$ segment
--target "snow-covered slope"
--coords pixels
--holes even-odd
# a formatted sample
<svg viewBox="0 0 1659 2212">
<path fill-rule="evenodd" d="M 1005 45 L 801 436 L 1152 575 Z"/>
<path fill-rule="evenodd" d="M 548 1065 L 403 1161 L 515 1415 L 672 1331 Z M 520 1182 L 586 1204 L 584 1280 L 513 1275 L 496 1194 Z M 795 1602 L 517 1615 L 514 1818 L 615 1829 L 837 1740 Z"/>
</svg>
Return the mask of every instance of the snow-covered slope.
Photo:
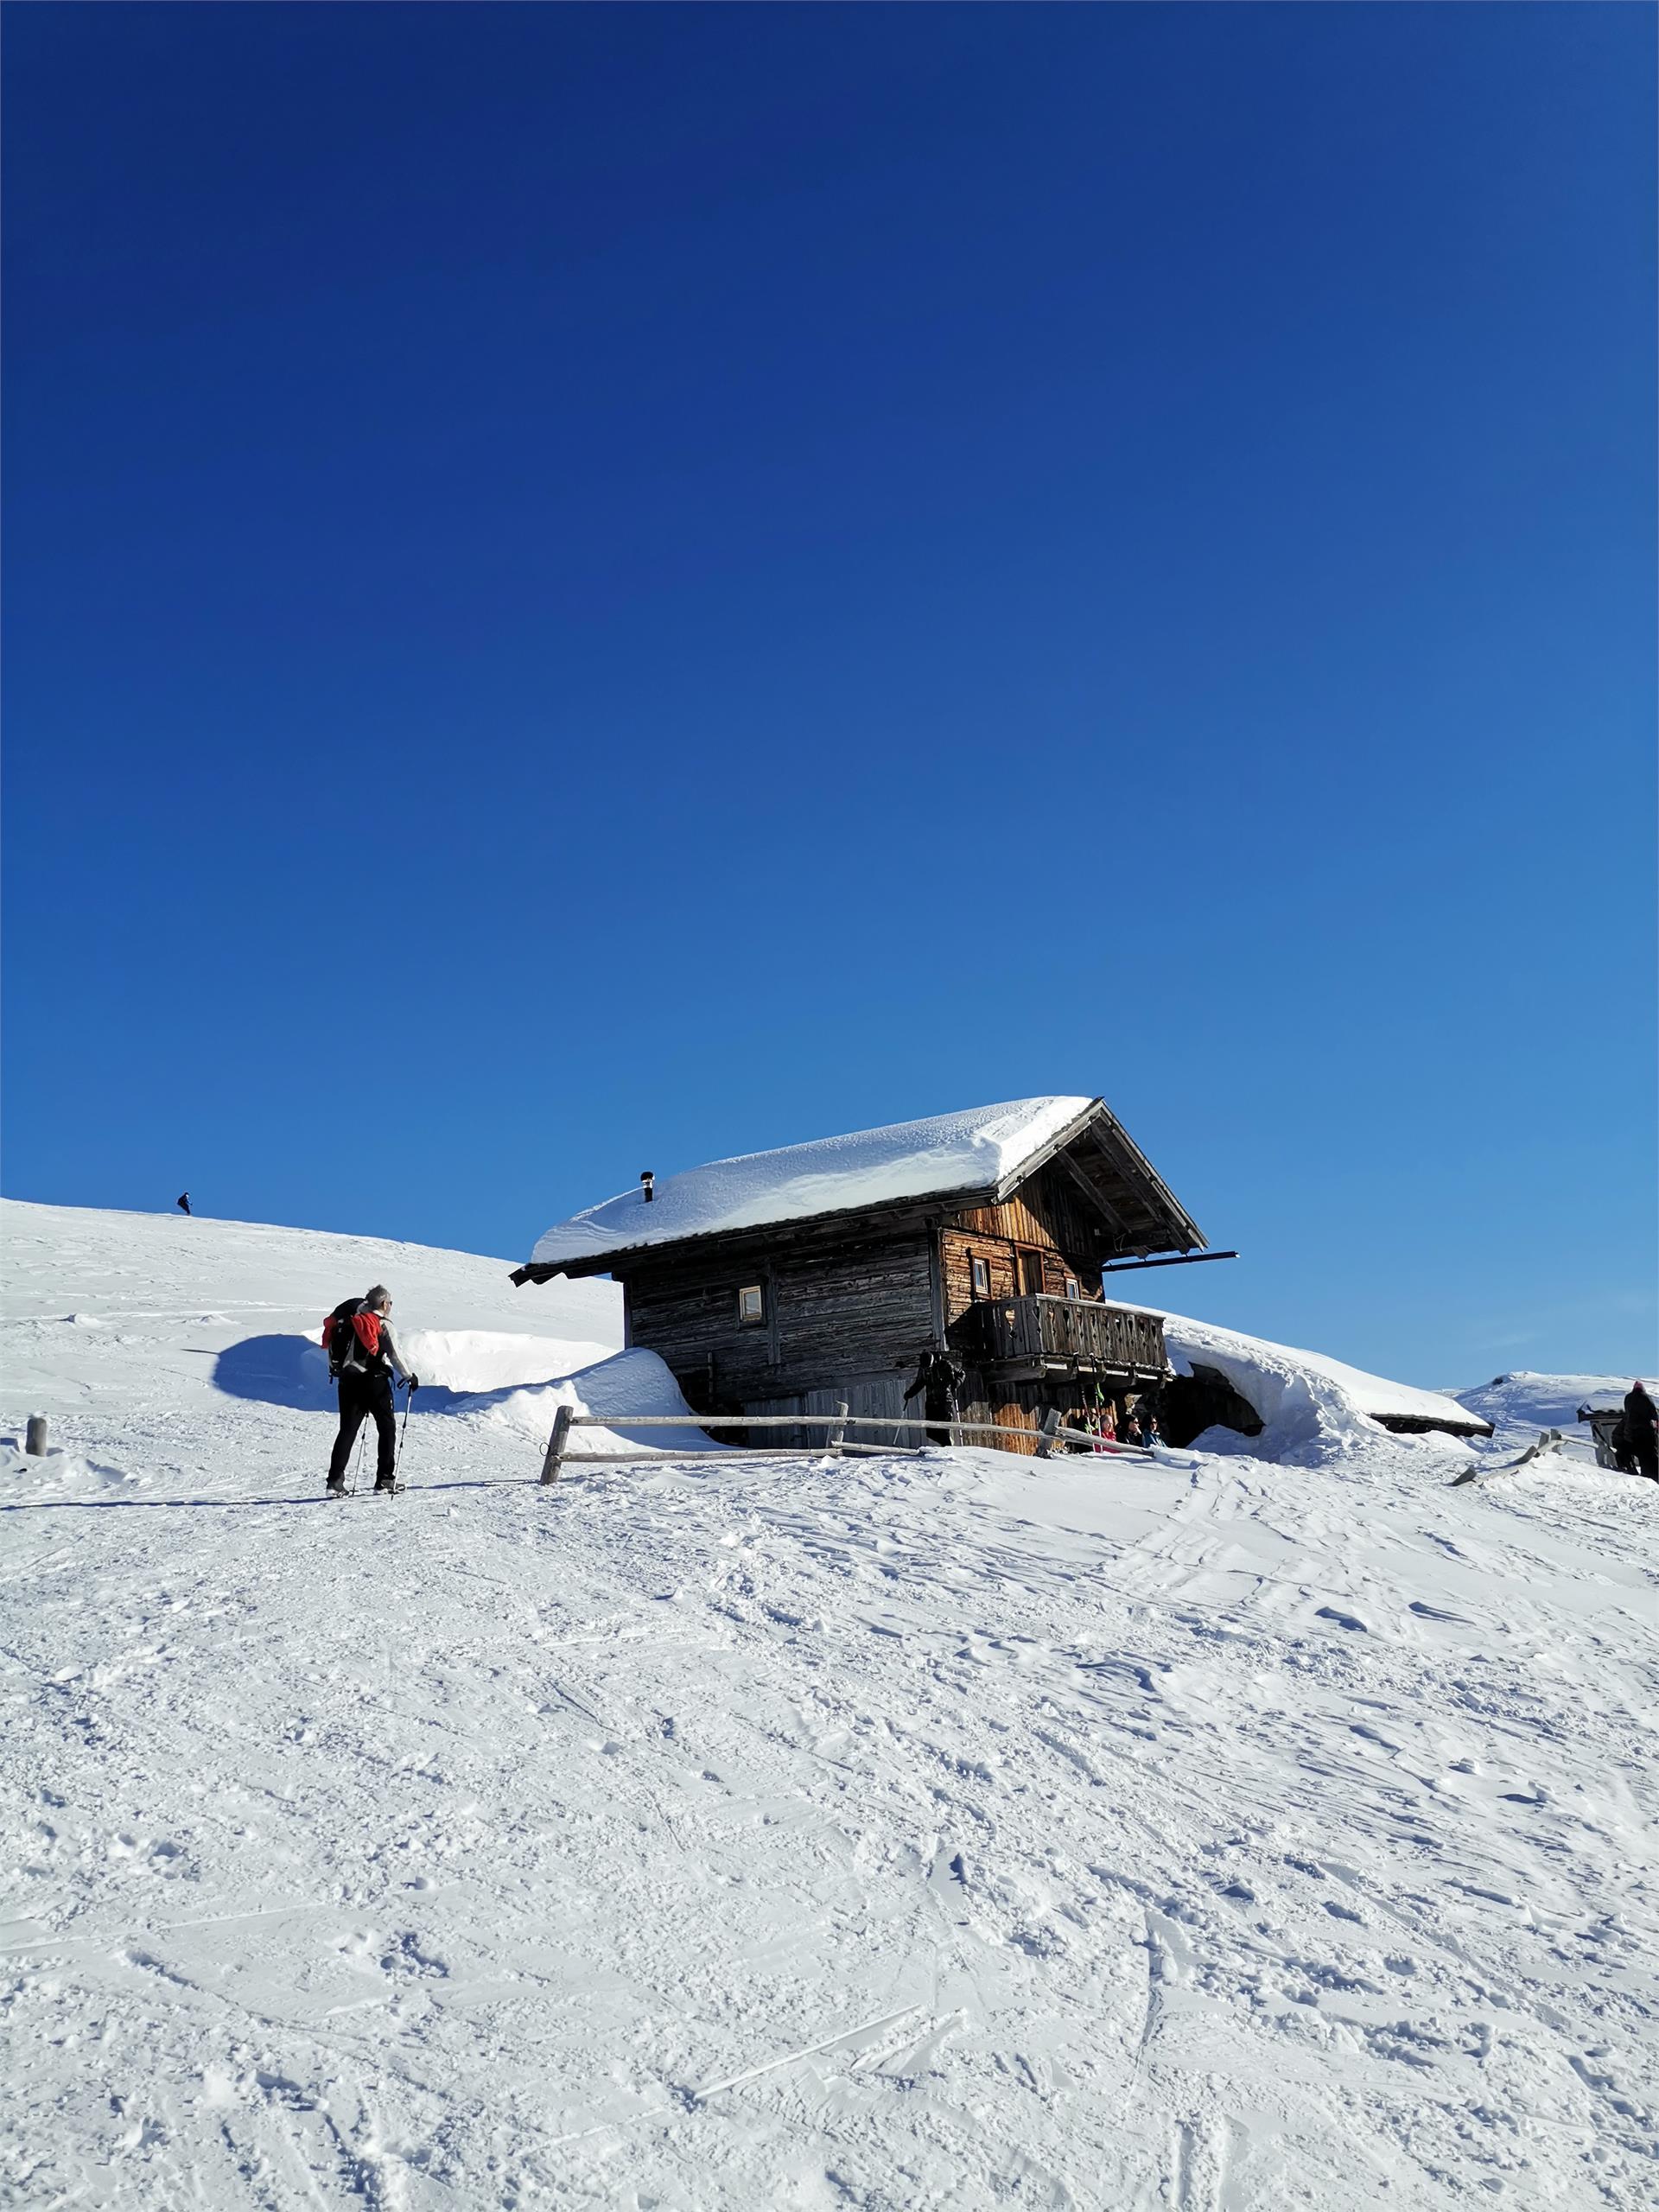
<svg viewBox="0 0 1659 2212">
<path fill-rule="evenodd" d="M 383 1281 L 394 1294 L 394 1319 L 400 1332 L 482 1332 L 557 1340 L 556 1373 L 603 1357 L 624 1341 L 620 1287 L 597 1280 L 515 1289 L 506 1262 L 406 1243 L 197 1217 L 38 1206 L 3 1200 L 4 1311 L 49 1373 L 57 1371 L 56 1348 L 68 1347 L 67 1372 L 77 1373 L 79 1350 L 89 1334 L 133 1357 L 114 1364 L 152 1376 L 158 1363 L 182 1378 L 202 1378 L 200 1360 L 251 1338 L 302 1336 L 317 1344 L 323 1316 L 343 1298 Z M 85 1311 L 67 1312 L 71 1287 Z"/>
<path fill-rule="evenodd" d="M 1577 1423 L 1578 1412 L 1583 1406 L 1611 1407 L 1619 1404 L 1635 1377 L 1592 1376 L 1542 1376 L 1522 1371 L 1497 1377 L 1488 1384 L 1455 1393 L 1459 1402 L 1480 1418 L 1492 1424 L 1498 1443 L 1533 1439 L 1541 1430 L 1556 1427 L 1570 1433 Z"/>
<path fill-rule="evenodd" d="M 607 1286 L 512 1293 L 494 1262 L 250 1228 L 10 1206 L 3 1429 L 43 1409 L 64 1452 L 40 1463 L 0 1448 L 0 1863 L 4 2035 L 0 2198 L 20 2206 L 519 2208 L 1077 2208 L 1636 2207 L 1658 2173 L 1654 1826 L 1659 1491 L 1574 1460 L 1452 1490 L 1472 1447 L 1374 1433 L 1311 1468 L 1182 1453 L 1154 1465 L 935 1452 L 917 1459 L 633 1465 L 538 1488 L 539 1427 L 553 1395 L 661 1388 L 638 1356 L 541 1386 L 543 1355 L 452 1344 L 454 1383 L 410 1419 L 403 1499 L 321 1503 L 329 1418 L 296 1396 L 321 1312 L 382 1275 L 406 1329 L 614 1342 Z"/>
</svg>

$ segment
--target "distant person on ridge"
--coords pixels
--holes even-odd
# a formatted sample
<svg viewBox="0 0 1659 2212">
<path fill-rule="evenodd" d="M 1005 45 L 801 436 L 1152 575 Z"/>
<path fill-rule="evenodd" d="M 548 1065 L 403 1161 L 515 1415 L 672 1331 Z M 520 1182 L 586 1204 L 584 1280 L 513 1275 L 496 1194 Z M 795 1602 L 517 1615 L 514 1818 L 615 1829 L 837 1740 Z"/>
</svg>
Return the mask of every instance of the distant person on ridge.
<svg viewBox="0 0 1659 2212">
<path fill-rule="evenodd" d="M 1636 1464 L 1636 1471 L 1651 1480 L 1659 1481 L 1659 1409 L 1640 1379 L 1637 1379 L 1623 1401 L 1624 1426 L 1627 1449 Z"/>
<path fill-rule="evenodd" d="M 175 1202 L 176 1206 L 188 1217 L 191 1215 L 191 1207 L 188 1190 L 179 1196 Z"/>
<path fill-rule="evenodd" d="M 396 1426 L 392 1399 L 392 1370 L 406 1382 L 410 1394 L 418 1389 L 418 1378 L 410 1371 L 393 1337 L 389 1318 L 392 1300 L 385 1286 L 376 1285 L 360 1300 L 345 1300 L 323 1324 L 322 1342 L 328 1351 L 330 1375 L 338 1382 L 340 1422 L 325 1487 L 328 1495 L 344 1494 L 346 1465 L 365 1417 L 373 1418 L 378 1439 L 376 1493 L 388 1494 L 403 1486 L 395 1483 Z"/>
</svg>

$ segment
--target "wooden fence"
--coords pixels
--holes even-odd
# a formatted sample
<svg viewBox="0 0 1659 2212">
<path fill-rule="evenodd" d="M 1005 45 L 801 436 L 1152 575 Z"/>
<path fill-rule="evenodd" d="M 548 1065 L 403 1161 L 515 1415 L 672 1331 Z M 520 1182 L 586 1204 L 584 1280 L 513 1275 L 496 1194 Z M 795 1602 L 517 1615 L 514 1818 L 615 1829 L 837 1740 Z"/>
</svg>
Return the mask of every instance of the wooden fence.
<svg viewBox="0 0 1659 2212">
<path fill-rule="evenodd" d="M 1156 1459 L 1155 1454 L 1145 1449 L 1109 1442 L 1090 1433 L 1061 1427 L 1058 1411 L 1050 1408 L 1039 1429 L 974 1422 L 945 1423 L 937 1419 L 849 1415 L 844 1401 L 833 1414 L 821 1414 L 720 1415 L 700 1424 L 694 1415 L 640 1415 L 578 1414 L 569 1406 L 559 1407 L 543 1460 L 541 1482 L 555 1483 L 563 1466 L 576 1464 L 671 1463 L 687 1459 L 728 1459 L 747 1447 L 717 1446 L 684 1451 L 671 1449 L 586 1452 L 569 1449 L 571 1431 L 582 1427 L 630 1431 L 652 1427 L 696 1428 L 826 1428 L 825 1442 L 818 1447 L 751 1447 L 754 1456 L 892 1456 L 901 1450 L 912 1456 L 922 1448 L 879 1446 L 846 1439 L 849 1427 L 930 1431 L 947 1427 L 951 1444 L 964 1444 L 982 1436 L 1008 1436 L 1029 1443 L 1035 1433 L 1037 1458 L 1049 1458 L 1056 1444 L 1077 1444 L 1104 1455 L 1144 1460 Z"/>
</svg>

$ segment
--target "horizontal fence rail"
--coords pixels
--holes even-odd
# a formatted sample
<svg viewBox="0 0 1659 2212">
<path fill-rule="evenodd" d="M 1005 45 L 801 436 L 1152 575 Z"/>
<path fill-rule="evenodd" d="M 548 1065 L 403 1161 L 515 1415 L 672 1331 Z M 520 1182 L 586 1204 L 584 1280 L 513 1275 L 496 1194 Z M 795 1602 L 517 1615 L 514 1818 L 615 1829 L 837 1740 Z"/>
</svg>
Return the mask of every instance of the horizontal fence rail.
<svg viewBox="0 0 1659 2212">
<path fill-rule="evenodd" d="M 641 1415 L 578 1414 L 570 1407 L 559 1407 L 544 1458 L 541 1480 L 545 1484 L 556 1482 L 561 1466 L 572 1464 L 606 1465 L 709 1459 L 729 1459 L 741 1446 L 613 1452 L 574 1452 L 568 1448 L 571 1430 L 596 1427 L 616 1432 L 655 1427 L 690 1429 L 824 1427 L 829 1433 L 822 1446 L 755 1447 L 757 1456 L 888 1455 L 899 1452 L 913 1457 L 918 1447 L 883 1446 L 844 1440 L 844 1431 L 854 1427 L 947 1432 L 952 1445 L 984 1436 L 1006 1436 L 1035 1443 L 1037 1458 L 1048 1458 L 1055 1443 L 1074 1444 L 1102 1455 L 1148 1460 L 1157 1458 L 1152 1452 L 1063 1427 L 1052 1411 L 1039 1427 L 906 1416 L 851 1416 L 843 1404 L 835 1413 L 756 1415 Z"/>
<path fill-rule="evenodd" d="M 840 1414 L 775 1413 L 763 1415 L 687 1414 L 675 1415 L 573 1414 L 570 1426 L 631 1429 L 656 1427 L 702 1429 L 747 1427 L 798 1427 L 941 1428 L 952 1426 L 987 1433 L 1031 1437 L 1043 1433 L 1033 1427 L 980 1422 L 963 1418 L 953 1421 L 943 1415 L 894 1416 L 890 1414 L 861 1416 Z M 1077 1436 L 1088 1433 L 1081 1431 L 1057 1432 Z"/>
</svg>

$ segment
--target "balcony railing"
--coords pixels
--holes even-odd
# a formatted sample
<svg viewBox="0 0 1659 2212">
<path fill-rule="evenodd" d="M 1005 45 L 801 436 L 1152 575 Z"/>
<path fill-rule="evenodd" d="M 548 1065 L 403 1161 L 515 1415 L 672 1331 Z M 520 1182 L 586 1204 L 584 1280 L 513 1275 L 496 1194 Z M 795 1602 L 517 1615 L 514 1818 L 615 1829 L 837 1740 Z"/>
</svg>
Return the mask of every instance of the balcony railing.
<svg viewBox="0 0 1659 2212">
<path fill-rule="evenodd" d="M 1018 1363 L 1038 1370 L 1058 1364 L 1083 1370 L 1146 1375 L 1167 1371 L 1161 1317 L 1098 1302 L 1042 1295 L 1027 1295 L 976 1302 L 951 1332 L 969 1354 L 989 1363 Z"/>
</svg>

